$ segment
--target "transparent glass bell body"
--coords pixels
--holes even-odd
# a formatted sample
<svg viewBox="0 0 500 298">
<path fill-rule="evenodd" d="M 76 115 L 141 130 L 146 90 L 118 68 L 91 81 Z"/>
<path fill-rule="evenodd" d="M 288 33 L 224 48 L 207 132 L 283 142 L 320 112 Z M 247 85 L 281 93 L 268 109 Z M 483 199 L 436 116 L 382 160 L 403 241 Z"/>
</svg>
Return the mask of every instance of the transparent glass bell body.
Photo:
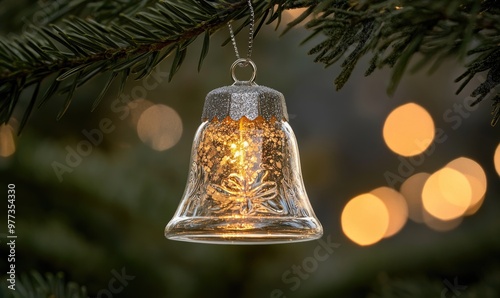
<svg viewBox="0 0 500 298">
<path fill-rule="evenodd" d="M 267 120 L 260 116 L 253 120 L 248 120 L 245 116 L 236 121 L 228 117 L 220 121 L 216 118 L 202 123 L 197 132 L 194 140 L 188 182 L 181 202 L 173 218 L 165 228 L 165 237 L 174 240 L 227 244 L 260 244 L 283 243 L 316 239 L 322 236 L 322 227 L 314 213 L 307 196 L 302 178 L 298 150 L 295 136 L 288 122 L 274 118 Z"/>
</svg>

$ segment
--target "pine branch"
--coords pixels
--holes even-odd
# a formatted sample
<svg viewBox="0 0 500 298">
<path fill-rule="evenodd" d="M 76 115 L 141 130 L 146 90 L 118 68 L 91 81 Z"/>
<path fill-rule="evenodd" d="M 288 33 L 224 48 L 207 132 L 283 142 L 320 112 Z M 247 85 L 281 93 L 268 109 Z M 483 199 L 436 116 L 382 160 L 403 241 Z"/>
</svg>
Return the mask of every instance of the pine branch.
<svg viewBox="0 0 500 298">
<path fill-rule="evenodd" d="M 122 0 L 59 0 L 55 1 L 49 0 L 41 0 L 35 5 L 27 6 L 26 2 L 19 5 L 18 1 L 7 1 L 7 3 L 2 3 L 4 13 L 0 13 L 0 17 L 6 18 L 13 16 L 18 16 L 21 12 L 25 15 L 22 20 L 25 24 L 29 24 L 37 26 L 44 26 L 50 24 L 56 24 L 62 19 L 72 16 L 77 16 L 81 18 L 85 18 L 89 17 L 99 22 L 104 22 L 116 19 L 117 15 L 124 14 L 131 16 L 143 9 L 152 6 L 158 2 L 158 0 L 140 0 L 136 1 Z"/>
<path fill-rule="evenodd" d="M 411 69 L 414 73 L 431 64 L 429 72 L 437 70 L 446 57 L 458 57 L 460 61 L 467 57 L 473 61 L 466 65 L 468 71 L 456 81 L 465 80 L 458 92 L 462 90 L 477 73 L 488 71 L 487 81 L 473 91 L 472 96 L 477 98 L 476 103 L 482 101 L 500 82 L 500 23 L 500 3 L 493 0 L 461 0 L 443 1 L 421 0 L 370 0 L 360 1 L 338 0 L 327 0 L 313 4 L 298 20 L 304 19 L 308 14 L 316 14 L 315 18 L 306 24 L 313 32 L 306 41 L 321 33 L 327 38 L 311 50 L 310 54 L 316 56 L 315 61 L 329 66 L 342 60 L 342 71 L 335 81 L 337 89 L 341 89 L 348 80 L 358 61 L 367 54 L 371 54 L 372 58 L 366 75 L 370 75 L 376 68 L 392 67 L 392 77 L 388 89 L 388 94 L 393 94 L 397 86 L 410 64 L 411 59 L 418 53 L 422 59 Z M 493 96 L 494 105 L 492 125 L 496 124 L 500 116 L 499 93 Z M 288 29 L 294 26 L 299 22 L 291 22 Z"/>
<path fill-rule="evenodd" d="M 140 79 L 149 75 L 156 65 L 169 56 L 174 55 L 170 75 L 170 80 L 181 66 L 189 46 L 198 36 L 203 35 L 204 40 L 198 66 L 199 70 L 209 50 L 211 35 L 232 20 L 246 19 L 234 32 L 238 33 L 249 22 L 246 0 L 166 0 L 161 2 L 150 0 L 133 1 L 123 0 L 58 0 L 58 7 L 45 10 L 48 25 L 32 27 L 34 32 L 0 41 L 0 124 L 10 119 L 22 92 L 32 85 L 34 90 L 21 122 L 21 130 L 34 107 L 42 105 L 58 93 L 67 96 L 57 118 L 61 118 L 70 105 L 74 93 L 89 80 L 102 73 L 110 73 L 101 93 L 93 104 L 92 109 L 97 106 L 115 80 L 120 79 L 121 90 L 131 74 Z M 281 15 L 285 9 L 301 7 L 306 8 L 305 12 L 289 24 L 284 33 L 310 16 L 315 17 L 305 25 L 313 32 L 305 41 L 320 34 L 326 36 L 325 40 L 312 48 L 309 54 L 316 55 L 315 61 L 329 66 L 341 61 L 342 70 L 335 82 L 337 89 L 343 87 L 360 59 L 368 54 L 372 56 L 366 75 L 386 66 L 392 68 L 392 78 L 387 92 L 392 94 L 416 55 L 420 54 L 421 60 L 414 64 L 411 71 L 418 71 L 430 65 L 429 73 L 438 68 L 445 57 L 468 59 L 467 70 L 457 81 L 463 81 L 457 92 L 460 92 L 478 73 L 487 72 L 487 79 L 471 93 L 478 103 L 490 95 L 493 102 L 493 126 L 500 117 L 500 94 L 493 92 L 500 82 L 500 26 L 499 22 L 500 4 L 493 0 L 459 0 L 443 1 L 421 0 L 254 0 L 258 31 L 262 25 L 281 21 Z"/>
<path fill-rule="evenodd" d="M 19 99 L 21 92 L 34 84 L 37 89 L 21 122 L 25 124 L 33 106 L 39 100 L 41 105 L 58 92 L 67 95 L 58 117 L 62 117 L 69 106 L 76 90 L 98 74 L 112 72 L 105 86 L 105 91 L 120 73 L 125 80 L 130 73 L 137 74 L 136 80 L 143 78 L 151 73 L 155 66 L 170 55 L 175 55 L 170 74 L 170 81 L 179 68 L 186 53 L 188 45 L 201 34 L 205 34 L 205 40 L 218 29 L 234 19 L 247 18 L 247 2 L 243 0 L 237 1 L 217 1 L 190 0 L 176 1 L 171 0 L 156 4 L 131 16 L 122 13 L 119 18 L 106 24 L 99 22 L 92 18 L 83 19 L 76 16 L 63 18 L 60 25 L 51 25 L 35 29 L 37 34 L 29 34 L 6 41 L 0 39 L 0 123 L 5 122 L 9 120 Z M 131 11 L 135 11 L 152 1 L 143 1 L 133 7 L 120 5 L 111 1 L 92 1 L 74 0 L 67 1 L 68 7 L 76 7 L 78 3 L 84 5 L 112 6 L 116 9 Z M 254 3 L 257 20 L 268 13 L 275 3 L 264 1 Z M 38 96 L 40 85 L 44 80 L 49 80 L 49 87 L 43 96 Z M 209 43 L 205 41 L 200 60 L 200 66 L 208 51 Z M 93 106 L 97 105 L 105 92 L 103 92 Z"/>
<path fill-rule="evenodd" d="M 152 7 L 159 1 L 155 0 L 140 0 L 136 1 L 122 0 L 59 0 L 55 2 L 51 1 L 45 7 L 43 23 L 39 23 L 38 25 L 42 25 L 53 24 L 62 19 L 69 16 L 77 16 L 81 18 L 85 18 L 90 17 L 98 22 L 105 23 L 116 19 L 116 16 L 122 14 L 132 16 L 139 12 L 145 8 Z"/>
</svg>

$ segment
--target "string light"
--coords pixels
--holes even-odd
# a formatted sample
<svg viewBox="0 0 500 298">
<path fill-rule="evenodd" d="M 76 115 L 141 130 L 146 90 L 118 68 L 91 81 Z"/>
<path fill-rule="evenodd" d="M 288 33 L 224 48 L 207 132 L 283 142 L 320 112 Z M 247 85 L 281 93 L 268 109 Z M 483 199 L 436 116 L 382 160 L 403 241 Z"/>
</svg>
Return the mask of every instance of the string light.
<svg viewBox="0 0 500 298">
<path fill-rule="evenodd" d="M 13 128 L 11 125 L 7 124 L 4 124 L 0 125 L 0 157 L 4 157 L 5 158 L 10 156 L 14 154 L 16 150 L 16 146 L 15 144 L 13 132 Z"/>
<path fill-rule="evenodd" d="M 140 116 L 137 122 L 137 134 L 142 141 L 147 144 L 153 149 L 157 151 L 163 151 L 171 148 L 177 144 L 182 135 L 183 127 L 181 118 L 175 110 L 167 106 L 158 104 L 159 105 L 154 105 L 146 109 Z"/>
<path fill-rule="evenodd" d="M 422 194 L 423 205 L 426 211 L 436 218 L 443 220 L 452 220 L 464 215 L 471 203 L 472 193 L 470 185 L 466 177 L 460 172 L 451 168 L 446 167 L 439 170 L 430 176 L 425 183 Z"/>
<path fill-rule="evenodd" d="M 435 134 L 435 128 L 433 119 L 427 111 L 422 107 L 414 103 L 409 103 L 398 107 L 391 112 L 384 123 L 383 132 L 384 140 L 389 148 L 394 152 L 403 156 L 413 156 L 423 153 L 433 141 Z"/>
<path fill-rule="evenodd" d="M 384 238 L 389 226 L 389 213 L 383 201 L 374 195 L 366 193 L 353 198 L 347 203 L 342 212 L 341 219 L 341 223 L 342 229 L 345 235 L 354 242 L 360 245 L 365 246 L 375 244 Z"/>
</svg>

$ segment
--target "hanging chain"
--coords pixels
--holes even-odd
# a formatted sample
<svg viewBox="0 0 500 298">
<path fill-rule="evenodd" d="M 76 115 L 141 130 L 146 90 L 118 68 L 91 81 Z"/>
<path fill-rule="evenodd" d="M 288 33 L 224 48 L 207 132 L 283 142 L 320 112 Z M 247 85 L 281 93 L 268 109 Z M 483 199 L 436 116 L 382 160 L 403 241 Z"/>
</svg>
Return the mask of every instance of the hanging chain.
<svg viewBox="0 0 500 298">
<path fill-rule="evenodd" d="M 250 11 L 250 17 L 249 32 L 248 47 L 248 51 L 247 55 L 246 60 L 250 60 L 252 54 L 253 42 L 254 33 L 255 19 L 255 13 L 252 4 L 251 0 L 248 0 L 248 4 Z M 237 59 L 239 60 L 241 59 L 236 42 L 236 41 L 234 33 L 232 26 L 230 21 L 228 25 L 232 42 L 235 52 Z M 245 66 L 248 65 L 248 61 L 245 65 Z"/>
</svg>

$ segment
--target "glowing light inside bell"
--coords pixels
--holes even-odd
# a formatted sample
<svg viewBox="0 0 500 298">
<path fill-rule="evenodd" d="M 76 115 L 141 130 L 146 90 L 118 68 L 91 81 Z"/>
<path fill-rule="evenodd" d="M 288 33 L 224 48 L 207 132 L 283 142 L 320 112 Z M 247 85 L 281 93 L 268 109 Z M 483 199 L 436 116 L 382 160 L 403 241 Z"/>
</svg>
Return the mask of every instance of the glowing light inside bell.
<svg viewBox="0 0 500 298">
<path fill-rule="evenodd" d="M 268 121 L 260 117 L 252 121 L 244 117 L 239 120 L 233 120 L 228 117 L 221 121 L 216 120 L 204 122 L 199 129 L 193 145 L 192 167 L 183 200 L 177 211 L 176 215 L 166 228 L 166 237 L 177 240 L 215 243 L 228 242 L 241 244 L 256 243 L 275 243 L 310 240 L 321 236 L 322 229 L 311 208 L 302 181 L 295 137 L 288 123 L 284 121 L 278 121 L 274 118 Z"/>
<path fill-rule="evenodd" d="M 278 194 L 278 186 L 276 182 L 283 179 L 281 168 L 283 157 L 285 153 L 283 146 L 284 132 L 262 118 L 250 121 L 244 117 L 237 121 L 229 119 L 207 126 L 207 130 L 203 135 L 197 154 L 203 165 L 203 171 L 210 173 L 211 180 L 207 187 L 208 201 L 214 210 L 226 209 L 229 215 L 245 215 L 263 213 L 274 213 L 278 214 L 284 211 L 276 207 L 280 205 L 276 201 Z"/>
</svg>

